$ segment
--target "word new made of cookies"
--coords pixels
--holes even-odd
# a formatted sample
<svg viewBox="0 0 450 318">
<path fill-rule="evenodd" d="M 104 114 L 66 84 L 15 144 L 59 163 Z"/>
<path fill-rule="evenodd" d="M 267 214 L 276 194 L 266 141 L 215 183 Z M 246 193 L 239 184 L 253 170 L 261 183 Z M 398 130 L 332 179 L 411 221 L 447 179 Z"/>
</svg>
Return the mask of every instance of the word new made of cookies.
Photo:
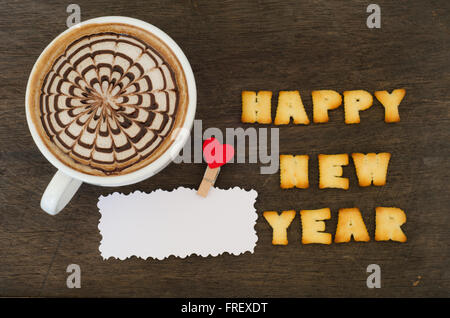
<svg viewBox="0 0 450 318">
<path fill-rule="evenodd" d="M 360 124 L 360 112 L 369 109 L 373 104 L 373 98 L 372 94 L 364 90 L 345 91 L 342 98 L 341 94 L 333 90 L 318 90 L 312 92 L 313 118 L 313 123 L 325 123 L 329 121 L 328 111 L 336 109 L 343 104 L 346 124 Z M 360 187 L 377 186 L 385 186 L 391 153 L 355 153 L 351 154 Z M 375 207 L 375 241 L 394 241 L 404 243 L 407 239 L 401 227 L 406 221 L 406 215 L 404 211 L 395 207 Z M 334 188 L 349 190 L 349 180 L 343 176 L 343 167 L 349 164 L 350 154 L 318 154 L 319 184 L 319 189 Z M 280 188 L 285 189 L 295 188 L 304 189 L 309 188 L 309 155 L 282 154 L 280 158 Z M 272 124 L 272 91 L 242 91 L 242 115 L 241 119 L 243 123 Z M 334 242 L 339 243 L 354 241 L 367 242 L 371 240 L 359 209 L 354 207 L 339 209 L 338 214 L 338 220 Z M 327 208 L 313 210 L 303 210 L 299 211 L 302 227 L 301 243 L 306 244 L 316 243 L 321 244 L 332 244 L 332 234 L 325 232 L 325 220 L 331 219 L 331 211 Z M 304 106 L 299 91 L 280 91 L 278 95 L 278 102 L 274 124 L 279 125 L 296 124 L 307 125 L 311 123 Z M 287 210 L 280 213 L 276 211 L 267 211 L 262 214 L 273 230 L 272 245 L 288 245 L 287 231 L 296 215 L 296 210 Z M 388 123 L 400 122 L 399 107 L 406 93 L 405 89 L 395 89 L 390 94 L 387 90 L 374 92 L 375 97 L 379 101 L 385 112 L 384 121 Z"/>
</svg>

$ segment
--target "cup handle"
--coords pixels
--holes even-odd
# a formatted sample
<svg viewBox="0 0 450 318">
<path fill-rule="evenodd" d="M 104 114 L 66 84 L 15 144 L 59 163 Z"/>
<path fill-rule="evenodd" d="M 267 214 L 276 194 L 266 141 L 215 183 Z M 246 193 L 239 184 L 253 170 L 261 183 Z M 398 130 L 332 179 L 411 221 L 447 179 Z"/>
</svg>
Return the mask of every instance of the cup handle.
<svg viewBox="0 0 450 318">
<path fill-rule="evenodd" d="M 82 181 L 75 179 L 71 177 L 58 170 L 48 185 L 42 197 L 40 205 L 41 205 L 41 209 L 51 215 L 55 215 L 59 213 L 67 204 L 78 190 L 82 183 Z"/>
</svg>

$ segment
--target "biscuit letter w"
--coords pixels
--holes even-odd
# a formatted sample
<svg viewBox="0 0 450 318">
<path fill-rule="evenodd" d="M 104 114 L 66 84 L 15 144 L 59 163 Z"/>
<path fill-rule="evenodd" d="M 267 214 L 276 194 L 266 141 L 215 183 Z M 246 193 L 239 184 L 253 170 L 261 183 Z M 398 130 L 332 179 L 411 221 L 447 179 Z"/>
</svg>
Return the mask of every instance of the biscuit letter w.
<svg viewBox="0 0 450 318">
<path fill-rule="evenodd" d="M 354 162 L 359 183 L 360 187 L 365 187 L 370 186 L 372 183 L 376 186 L 384 186 L 386 183 L 386 179 L 388 167 L 389 162 L 391 155 L 390 153 L 381 153 L 377 154 L 373 153 L 364 154 L 360 153 L 353 153 L 352 156 Z"/>
</svg>

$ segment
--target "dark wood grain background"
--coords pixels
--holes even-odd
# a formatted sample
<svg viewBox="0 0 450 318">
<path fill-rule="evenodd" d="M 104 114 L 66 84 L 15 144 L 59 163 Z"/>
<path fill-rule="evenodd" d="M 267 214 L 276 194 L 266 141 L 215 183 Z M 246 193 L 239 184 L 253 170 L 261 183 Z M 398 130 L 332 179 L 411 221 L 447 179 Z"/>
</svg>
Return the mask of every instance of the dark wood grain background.
<svg viewBox="0 0 450 318">
<path fill-rule="evenodd" d="M 66 1 L 21 1 L 1 1 L 0 26 L 0 207 L 0 296 L 62 296 L 66 297 L 129 296 L 258 296 L 269 297 L 350 296 L 355 297 L 450 296 L 449 253 L 450 225 L 449 160 L 449 106 L 450 62 L 449 55 L 450 1 L 378 1 L 382 14 L 381 29 L 367 29 L 366 22 L 368 1 L 137 1 L 78 0 L 83 20 L 106 15 L 120 15 L 138 18 L 153 24 L 168 33 L 184 50 L 194 70 L 198 89 L 197 119 L 203 120 L 203 127 L 264 127 L 240 123 L 242 90 L 273 90 L 276 97 L 279 90 L 301 90 L 308 115 L 312 118 L 310 91 L 317 89 L 333 89 L 340 92 L 353 89 L 380 90 L 404 87 L 408 91 L 400 107 L 401 123 L 384 124 L 382 106 L 376 101 L 371 109 L 362 113 L 361 125 L 344 125 L 342 108 L 332 112 L 330 122 L 322 125 L 280 127 L 280 153 L 310 154 L 310 189 L 279 189 L 279 174 L 259 175 L 260 164 L 235 164 L 224 167 L 217 182 L 218 187 L 238 186 L 259 191 L 256 207 L 259 215 L 256 228 L 259 239 L 254 253 L 237 256 L 170 258 L 162 261 L 133 258 L 125 261 L 101 259 L 98 248 L 101 237 L 97 228 L 100 216 L 96 206 L 98 197 L 117 191 L 128 193 L 137 189 L 148 192 L 158 188 L 169 189 L 179 186 L 196 187 L 201 181 L 205 164 L 173 164 L 157 175 L 138 184 L 119 188 L 104 188 L 84 184 L 66 209 L 56 217 L 49 216 L 40 210 L 39 204 L 42 193 L 56 171 L 38 151 L 27 128 L 24 104 L 24 93 L 29 73 L 40 52 L 53 38 L 66 29 Z M 333 244 L 329 246 L 300 244 L 300 224 L 298 215 L 288 231 L 289 246 L 271 246 L 271 229 L 262 216 L 264 210 L 332 208 L 332 218 L 327 224 L 327 231 L 335 233 L 338 208 L 360 207 L 372 239 L 370 243 Z M 392 152 L 387 185 L 383 187 L 358 188 L 353 163 L 344 168 L 344 175 L 350 178 L 350 189 L 346 191 L 336 189 L 318 190 L 317 153 Z M 374 241 L 374 209 L 378 206 L 394 206 L 404 209 L 408 221 L 403 227 L 409 241 L 404 244 Z M 380 264 L 382 272 L 382 289 L 366 288 L 366 267 L 371 263 Z M 81 289 L 67 289 L 66 284 L 66 266 L 73 263 L 81 265 Z"/>
</svg>

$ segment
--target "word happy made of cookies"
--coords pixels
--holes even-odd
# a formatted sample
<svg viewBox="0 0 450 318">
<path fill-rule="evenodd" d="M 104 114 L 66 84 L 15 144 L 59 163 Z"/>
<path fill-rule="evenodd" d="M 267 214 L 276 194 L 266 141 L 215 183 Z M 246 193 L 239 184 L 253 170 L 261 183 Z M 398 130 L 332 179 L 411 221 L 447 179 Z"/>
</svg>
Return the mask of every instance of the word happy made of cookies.
<svg viewBox="0 0 450 318">
<path fill-rule="evenodd" d="M 360 123 L 360 112 L 369 109 L 373 104 L 373 98 L 371 94 L 364 90 L 343 91 L 343 96 L 334 90 L 319 90 L 312 91 L 313 115 L 313 123 L 325 123 L 329 121 L 328 111 L 337 109 L 343 104 L 346 124 L 355 124 Z M 272 100 L 272 91 L 242 91 L 242 115 L 241 119 L 243 123 L 249 123 L 272 124 L 271 108 Z M 310 120 L 305 110 L 299 91 L 280 91 L 278 97 L 278 103 L 274 125 L 288 125 L 292 120 L 294 124 L 310 125 Z M 385 122 L 390 123 L 400 122 L 399 110 L 399 106 L 406 93 L 405 89 L 395 89 L 390 93 L 387 91 L 376 91 L 374 95 L 384 108 L 385 112 Z"/>
<path fill-rule="evenodd" d="M 329 121 L 328 112 L 337 109 L 343 104 L 346 124 L 360 124 L 360 112 L 367 110 L 373 105 L 373 95 L 364 90 L 343 91 L 343 96 L 334 90 L 318 90 L 312 92 L 313 118 L 313 123 L 325 123 Z M 353 153 L 352 158 L 355 166 L 359 187 L 376 186 L 384 186 L 386 182 L 389 161 L 391 157 L 391 153 Z M 246 123 L 272 124 L 272 91 L 242 91 L 242 113 L 241 122 Z M 389 241 L 406 242 L 407 238 L 401 228 L 406 221 L 406 215 L 403 210 L 393 207 L 377 207 L 375 221 L 376 225 L 375 234 L 375 241 Z M 308 171 L 309 155 L 297 155 L 285 154 L 280 156 L 280 185 L 281 189 L 297 188 L 304 189 L 309 188 Z M 370 238 L 359 208 L 339 209 L 334 243 L 340 243 L 353 241 L 368 242 Z M 278 102 L 274 125 L 286 125 L 292 123 L 300 125 L 309 125 L 311 122 L 306 112 L 299 91 L 279 91 Z M 336 188 L 348 190 L 350 181 L 342 176 L 342 166 L 348 165 L 349 159 L 348 154 L 326 155 L 321 153 L 318 157 L 319 165 L 319 189 Z M 325 232 L 325 220 L 331 219 L 331 211 L 327 208 L 313 210 L 301 210 L 300 215 L 302 226 L 302 244 L 316 243 L 321 244 L 332 244 L 332 234 Z M 263 213 L 264 217 L 273 230 L 273 245 L 287 245 L 287 230 L 296 215 L 295 209 L 279 212 L 275 211 L 267 211 Z M 395 89 L 390 93 L 386 91 L 377 91 L 373 93 L 385 110 L 384 122 L 389 123 L 395 123 L 400 121 L 399 106 L 406 93 L 405 89 Z"/>
</svg>

